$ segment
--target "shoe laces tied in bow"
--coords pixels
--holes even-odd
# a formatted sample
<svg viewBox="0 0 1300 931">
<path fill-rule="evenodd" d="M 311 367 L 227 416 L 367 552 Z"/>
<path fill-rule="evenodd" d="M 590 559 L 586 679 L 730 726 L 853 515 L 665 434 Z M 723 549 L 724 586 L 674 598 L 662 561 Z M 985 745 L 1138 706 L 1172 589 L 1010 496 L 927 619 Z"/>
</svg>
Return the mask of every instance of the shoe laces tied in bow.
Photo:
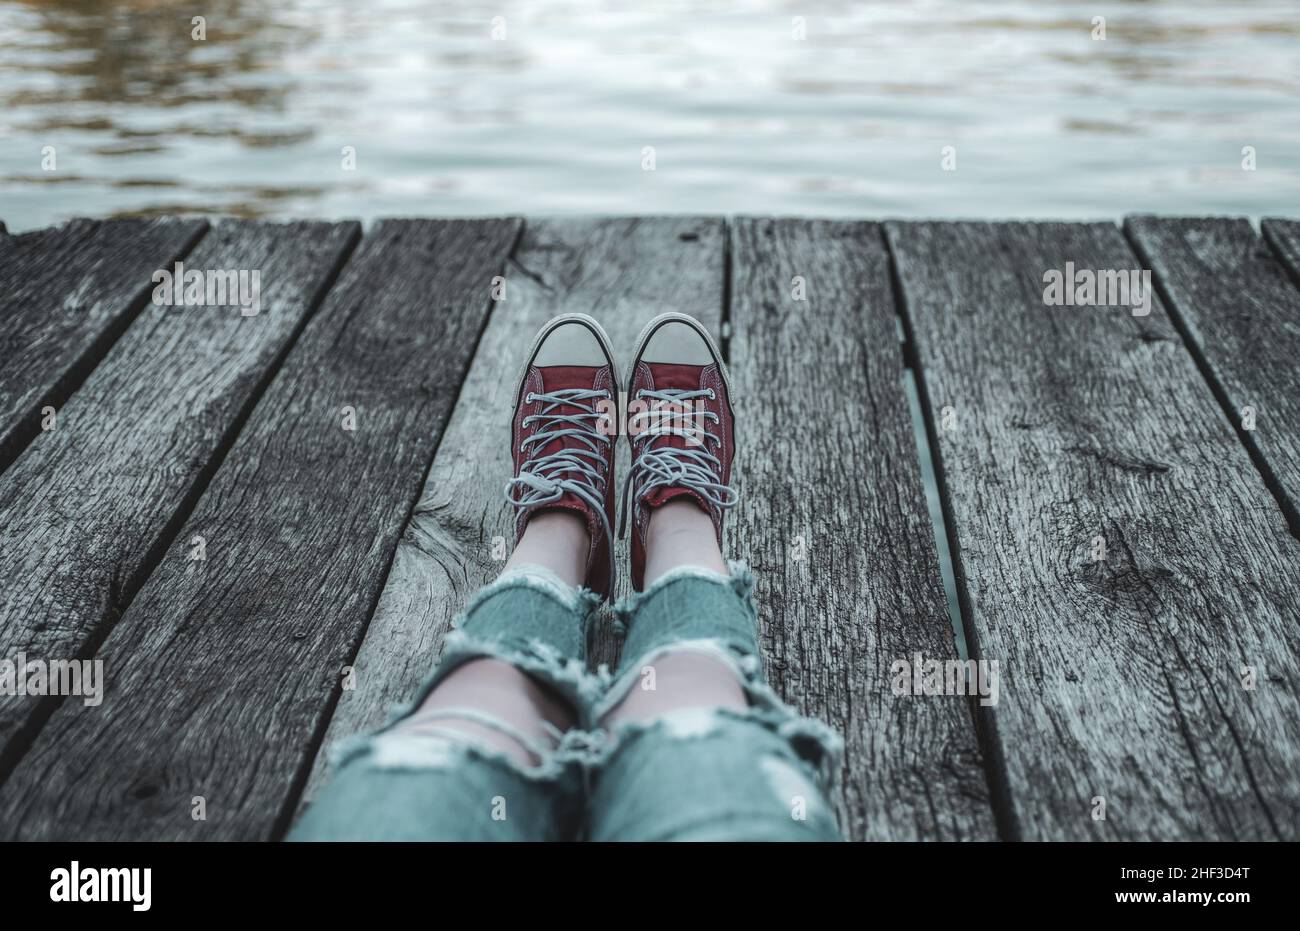
<svg viewBox="0 0 1300 931">
<path fill-rule="evenodd" d="M 520 465 L 519 474 L 506 483 L 505 498 L 517 510 L 530 511 L 558 501 L 567 493 L 576 496 L 590 506 L 599 519 L 608 541 L 612 540 L 612 531 L 604 504 L 607 475 L 599 468 L 605 461 L 605 450 L 613 441 L 614 430 L 609 429 L 610 413 L 598 409 L 599 402 L 612 400 L 610 391 L 601 389 L 559 389 L 549 392 L 529 392 L 524 403 L 542 402 L 540 412 L 524 417 L 522 426 L 539 423 L 537 431 L 522 440 L 518 451 L 530 457 Z M 563 444 L 548 454 L 541 452 L 558 440 Z M 614 567 L 613 549 L 610 545 L 611 586 Z"/>
<path fill-rule="evenodd" d="M 703 408 L 687 414 L 690 404 L 698 399 L 713 399 L 716 393 L 711 389 L 642 389 L 637 391 L 636 400 L 651 401 L 651 407 L 632 416 L 628 424 L 633 451 L 632 466 L 624 482 L 620 539 L 624 536 L 629 518 L 628 497 L 633 487 L 631 519 L 635 524 L 643 499 L 660 487 L 681 487 L 692 491 L 709 504 L 720 509 L 730 509 L 739 502 L 739 493 L 721 480 L 722 461 L 709 449 L 721 446 L 721 438 L 707 430 L 707 423 L 721 420 L 717 413 Z M 671 437 L 682 437 L 686 442 L 685 446 L 668 445 L 665 440 Z M 686 425 L 687 420 L 699 418 L 699 425 Z M 676 407 L 681 413 L 664 413 Z"/>
</svg>

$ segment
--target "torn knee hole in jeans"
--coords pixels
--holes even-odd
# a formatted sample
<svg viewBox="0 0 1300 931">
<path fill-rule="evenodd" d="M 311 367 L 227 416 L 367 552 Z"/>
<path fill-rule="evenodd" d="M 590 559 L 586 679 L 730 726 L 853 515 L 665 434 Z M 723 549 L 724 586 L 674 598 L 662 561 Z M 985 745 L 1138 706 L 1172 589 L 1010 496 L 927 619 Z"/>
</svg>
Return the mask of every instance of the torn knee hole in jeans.
<svg viewBox="0 0 1300 931">
<path fill-rule="evenodd" d="M 614 753 L 622 742 L 649 733 L 657 732 L 672 740 L 695 740 L 713 737 L 737 723 L 765 728 L 780 737 L 798 757 L 812 768 L 822 789 L 827 792 L 835 783 L 843 750 L 843 740 L 820 721 L 803 717 L 784 702 L 764 680 L 760 659 L 740 646 L 716 637 L 681 641 L 656 648 L 628 667 L 614 682 L 592 712 L 593 721 L 602 721 L 623 702 L 648 670 L 666 656 L 687 653 L 708 657 L 728 669 L 740 684 L 749 706 L 744 711 L 708 706 L 677 708 L 646 720 L 629 720 L 601 730 L 600 746 L 594 765 L 598 765 Z"/>
<path fill-rule="evenodd" d="M 584 712 L 604 690 L 604 682 L 588 670 L 582 661 L 563 655 L 546 641 L 536 637 L 476 638 L 455 629 L 447 636 L 442 657 L 437 667 L 417 691 L 413 699 L 392 709 L 388 721 L 390 727 L 415 714 L 438 685 L 459 667 L 474 660 L 487 659 L 497 660 L 509 665 L 538 683 L 568 705 L 576 720 L 582 721 Z"/>
<path fill-rule="evenodd" d="M 653 688 L 655 666 L 666 657 L 688 654 L 713 660 L 732 674 L 743 691 L 750 706 L 767 704 L 769 696 L 775 700 L 775 695 L 763 684 L 761 664 L 758 657 L 746 651 L 743 646 L 717 638 L 703 638 L 673 642 L 654 649 L 644 655 L 615 678 L 592 710 L 592 721 L 601 722 L 621 705 L 638 684 L 643 688 Z"/>
<path fill-rule="evenodd" d="M 476 638 L 456 629 L 447 636 L 439 664 L 409 701 L 392 707 L 385 724 L 376 732 L 344 739 L 329 752 L 333 769 L 354 761 L 385 770 L 430 770 L 486 762 L 499 765 L 531 779 L 550 780 L 580 769 L 588 741 L 581 730 L 552 734 L 553 745 L 545 748 L 521 733 L 513 725 L 474 709 L 457 707 L 436 710 L 432 719 L 421 707 L 438 685 L 456 669 L 475 659 L 494 659 L 509 664 L 553 692 L 580 716 L 602 690 L 604 684 L 590 673 L 582 662 L 563 656 L 544 639 L 524 637 Z M 468 721 L 507 735 L 535 760 L 536 765 L 526 766 L 486 740 L 446 724 L 456 720 Z"/>
<path fill-rule="evenodd" d="M 744 737 L 753 728 L 760 728 L 775 736 L 789 748 L 791 759 L 766 750 L 761 759 L 777 761 L 782 765 L 762 763 L 774 786 L 777 776 L 784 776 L 786 784 L 793 780 L 791 773 L 798 775 L 802 785 L 815 785 L 820 792 L 828 793 L 835 787 L 843 751 L 842 739 L 821 722 L 800 716 L 792 709 L 782 704 L 778 707 L 754 705 L 743 711 L 713 707 L 679 708 L 652 719 L 623 722 L 611 729 L 597 732 L 593 736 L 597 738 L 589 753 L 588 766 L 593 769 L 603 768 L 624 746 L 649 738 L 661 737 L 675 743 Z M 806 768 L 811 779 L 800 774 L 800 765 Z"/>
</svg>

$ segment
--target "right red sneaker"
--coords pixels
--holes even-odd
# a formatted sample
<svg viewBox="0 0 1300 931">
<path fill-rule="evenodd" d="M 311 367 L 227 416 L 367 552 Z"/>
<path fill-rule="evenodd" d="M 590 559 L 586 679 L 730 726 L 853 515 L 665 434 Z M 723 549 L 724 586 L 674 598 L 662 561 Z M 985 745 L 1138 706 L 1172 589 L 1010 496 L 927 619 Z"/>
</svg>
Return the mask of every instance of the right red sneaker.
<svg viewBox="0 0 1300 931">
<path fill-rule="evenodd" d="M 631 560 L 634 589 L 643 589 L 646 533 L 651 510 L 677 498 L 687 497 L 711 517 L 721 548 L 723 512 L 737 504 L 740 495 L 729 485 L 735 448 L 734 425 L 727 373 L 719 351 L 707 331 L 696 319 L 681 313 L 664 313 L 647 324 L 640 335 L 629 373 L 627 430 L 632 451 L 631 466 L 624 488 L 623 527 L 632 526 Z"/>
</svg>

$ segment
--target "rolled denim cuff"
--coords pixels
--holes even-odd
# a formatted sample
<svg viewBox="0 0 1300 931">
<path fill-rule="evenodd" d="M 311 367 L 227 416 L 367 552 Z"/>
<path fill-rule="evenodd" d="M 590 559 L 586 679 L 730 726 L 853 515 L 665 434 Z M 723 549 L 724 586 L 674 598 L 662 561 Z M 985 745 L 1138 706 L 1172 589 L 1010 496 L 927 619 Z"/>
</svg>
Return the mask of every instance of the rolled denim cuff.
<svg viewBox="0 0 1300 931">
<path fill-rule="evenodd" d="M 620 677 L 632 668 L 640 668 L 640 659 L 668 645 L 706 640 L 726 649 L 737 659 L 752 657 L 760 679 L 762 665 L 758 663 L 757 616 L 751 595 L 753 584 L 752 574 L 742 562 L 731 562 L 729 577 L 707 569 L 687 566 L 673 570 L 658 579 L 644 591 L 630 596 L 615 607 L 616 628 L 625 634 L 620 666 L 616 675 Z"/>
</svg>

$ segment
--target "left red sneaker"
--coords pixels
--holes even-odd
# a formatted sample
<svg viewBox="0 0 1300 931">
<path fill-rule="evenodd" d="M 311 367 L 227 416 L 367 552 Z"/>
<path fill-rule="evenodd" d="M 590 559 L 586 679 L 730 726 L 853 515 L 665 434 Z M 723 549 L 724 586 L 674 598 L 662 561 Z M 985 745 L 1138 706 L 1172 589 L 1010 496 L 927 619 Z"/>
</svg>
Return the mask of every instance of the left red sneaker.
<svg viewBox="0 0 1300 931">
<path fill-rule="evenodd" d="M 572 511 L 584 519 L 591 540 L 584 586 L 607 598 L 613 591 L 615 567 L 611 537 L 615 510 L 614 448 L 619 422 L 616 369 L 607 335 L 594 319 L 577 313 L 561 315 L 548 322 L 536 337 L 519 381 L 512 433 L 512 455 L 516 474 L 506 486 L 506 499 L 517 509 L 516 544 L 533 512 L 552 509 Z"/>
</svg>

